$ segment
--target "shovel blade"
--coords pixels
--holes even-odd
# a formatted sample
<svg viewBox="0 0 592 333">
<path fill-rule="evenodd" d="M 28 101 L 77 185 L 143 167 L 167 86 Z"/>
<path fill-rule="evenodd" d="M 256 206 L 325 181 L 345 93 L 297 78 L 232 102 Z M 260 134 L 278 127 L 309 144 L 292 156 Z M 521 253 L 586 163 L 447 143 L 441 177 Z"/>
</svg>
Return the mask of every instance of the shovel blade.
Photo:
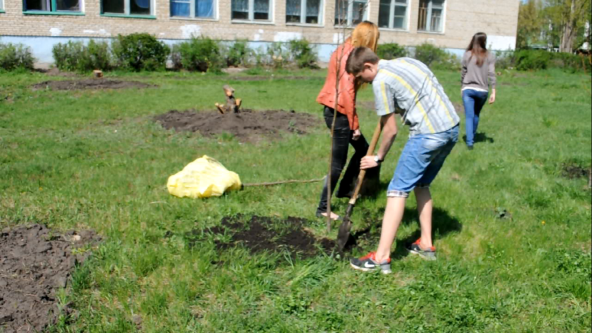
<svg viewBox="0 0 592 333">
<path fill-rule="evenodd" d="M 339 228 L 337 240 L 337 243 L 339 252 L 343 252 L 344 249 L 349 239 L 351 230 L 352 224 L 351 220 L 349 218 L 345 218 L 341 224 Z"/>
</svg>

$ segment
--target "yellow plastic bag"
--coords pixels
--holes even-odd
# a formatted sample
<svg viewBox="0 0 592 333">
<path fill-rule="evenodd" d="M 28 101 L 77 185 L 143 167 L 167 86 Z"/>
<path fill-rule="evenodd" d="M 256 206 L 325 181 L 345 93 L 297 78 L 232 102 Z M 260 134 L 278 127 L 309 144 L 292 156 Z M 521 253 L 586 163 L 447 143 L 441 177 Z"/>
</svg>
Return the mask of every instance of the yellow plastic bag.
<svg viewBox="0 0 592 333">
<path fill-rule="evenodd" d="M 229 171 L 219 162 L 215 159 L 205 155 L 186 166 L 182 171 L 169 177 L 167 184 L 169 193 L 178 197 L 203 198 L 214 196 L 221 196 L 226 190 L 239 190 L 241 187 L 241 182 L 239 176 L 235 172 Z"/>
</svg>

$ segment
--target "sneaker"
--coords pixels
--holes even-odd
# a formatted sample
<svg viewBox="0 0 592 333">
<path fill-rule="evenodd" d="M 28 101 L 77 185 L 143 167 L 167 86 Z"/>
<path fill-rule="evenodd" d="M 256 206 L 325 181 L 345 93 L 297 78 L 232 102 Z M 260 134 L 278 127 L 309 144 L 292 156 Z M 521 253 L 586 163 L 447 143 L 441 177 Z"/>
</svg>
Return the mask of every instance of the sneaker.
<svg viewBox="0 0 592 333">
<path fill-rule="evenodd" d="M 366 272 L 380 270 L 382 274 L 388 274 L 392 273 L 390 264 L 391 260 L 390 258 L 385 261 L 381 263 L 378 263 L 375 258 L 375 252 L 369 252 L 366 256 L 359 258 L 351 258 L 350 263 L 351 267 L 357 270 Z"/>
<path fill-rule="evenodd" d="M 417 255 L 426 260 L 428 260 L 432 261 L 436 260 L 436 250 L 433 246 L 428 249 L 422 249 L 419 244 L 420 243 L 420 239 L 417 240 L 417 241 L 412 244 L 407 248 L 410 253 L 413 254 Z"/>
</svg>

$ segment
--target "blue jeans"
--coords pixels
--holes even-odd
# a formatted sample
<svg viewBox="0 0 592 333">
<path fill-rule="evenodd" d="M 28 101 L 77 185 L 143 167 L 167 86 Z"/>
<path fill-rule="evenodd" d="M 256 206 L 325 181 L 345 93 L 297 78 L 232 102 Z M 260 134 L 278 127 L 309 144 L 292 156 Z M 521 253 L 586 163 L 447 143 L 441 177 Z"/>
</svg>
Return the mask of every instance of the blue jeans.
<svg viewBox="0 0 592 333">
<path fill-rule="evenodd" d="M 410 192 L 416 187 L 428 187 L 436 177 L 443 165 L 445 160 L 455 145 L 458 140 L 459 128 L 457 124 L 455 127 L 443 132 L 432 134 L 421 134 L 410 137 L 401 154 L 393 177 L 388 187 L 387 196 L 392 197 L 408 197 Z"/>
<path fill-rule="evenodd" d="M 474 145 L 474 138 L 477 132 L 479 121 L 480 113 L 488 97 L 488 92 L 477 91 L 470 89 L 464 89 L 462 95 L 463 101 L 466 119 L 465 118 L 466 138 L 466 143 L 469 147 Z"/>
</svg>

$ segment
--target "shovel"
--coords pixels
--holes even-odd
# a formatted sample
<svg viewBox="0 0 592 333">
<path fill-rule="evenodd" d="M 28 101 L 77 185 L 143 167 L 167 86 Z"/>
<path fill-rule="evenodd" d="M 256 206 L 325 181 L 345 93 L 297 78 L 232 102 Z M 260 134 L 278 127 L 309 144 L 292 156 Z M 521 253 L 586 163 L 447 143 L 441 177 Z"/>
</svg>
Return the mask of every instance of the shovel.
<svg viewBox="0 0 592 333">
<path fill-rule="evenodd" d="M 360 170 L 360 171 L 354 193 L 350 200 L 347 208 L 346 213 L 341 224 L 339 228 L 337 240 L 338 247 L 338 251 L 341 252 L 343 251 L 347 242 L 349 238 L 352 225 L 350 218 L 352 212 L 354 207 L 363 182 L 367 170 Z M 372 156 L 374 153 L 374 151 L 382 130 L 381 121 L 379 120 L 375 130 L 369 147 L 366 156 Z"/>
</svg>

